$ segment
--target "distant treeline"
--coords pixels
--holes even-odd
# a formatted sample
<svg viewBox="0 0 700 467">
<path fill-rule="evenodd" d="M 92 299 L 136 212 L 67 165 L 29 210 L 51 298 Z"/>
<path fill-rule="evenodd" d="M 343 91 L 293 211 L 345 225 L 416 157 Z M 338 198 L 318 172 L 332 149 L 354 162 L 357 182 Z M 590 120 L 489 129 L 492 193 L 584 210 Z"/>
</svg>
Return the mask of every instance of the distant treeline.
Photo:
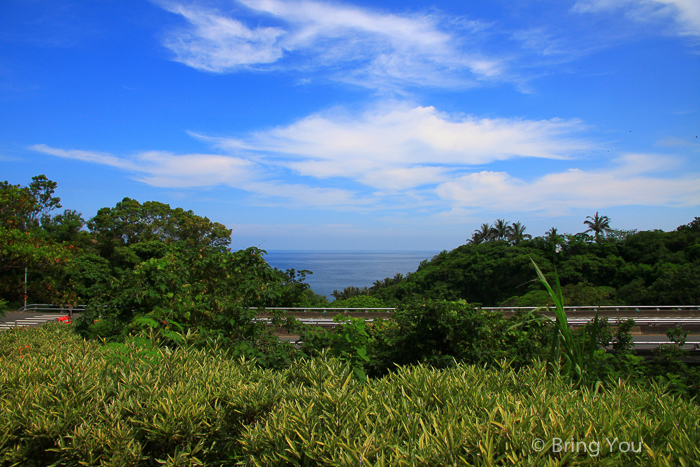
<svg viewBox="0 0 700 467">
<path fill-rule="evenodd" d="M 355 303 L 370 302 L 375 305 L 394 305 L 410 298 L 424 298 L 454 300 L 461 299 L 486 306 L 537 306 L 549 304 L 549 296 L 536 280 L 530 257 L 546 272 L 550 282 L 554 284 L 554 270 L 558 272 L 567 305 L 700 305 L 700 217 L 670 232 L 658 230 L 637 232 L 611 229 L 609 217 L 596 214 L 584 222 L 589 230 L 575 234 L 559 234 L 554 227 L 544 236 L 532 238 L 524 233 L 526 228 L 518 222 L 512 224 L 498 219 L 493 226 L 484 223 L 465 244 L 449 252 L 445 250 L 429 261 L 422 262 L 416 272 L 375 281 L 371 288 L 349 287 L 333 293 L 340 305 L 350 299 Z"/>
<path fill-rule="evenodd" d="M 53 303 L 57 304 L 102 303 L 118 300 L 133 304 L 133 310 L 143 311 L 157 303 L 161 293 L 171 302 L 172 308 L 210 301 L 215 309 L 231 301 L 248 306 L 308 304 L 325 301 L 314 294 L 303 280 L 308 271 L 281 271 L 270 267 L 263 259 L 263 251 L 255 248 L 234 252 L 229 251 L 231 229 L 189 211 L 153 201 L 142 203 L 126 197 L 115 206 L 100 209 L 92 219 L 85 220 L 79 212 L 67 209 L 57 213 L 61 207 L 60 198 L 53 195 L 57 184 L 40 174 L 27 186 L 0 183 L 0 303 L 10 303 L 5 308 L 18 308 L 26 297 L 29 303 Z"/>
<path fill-rule="evenodd" d="M 262 250 L 251 248 L 237 252 L 230 252 L 231 229 L 188 211 L 151 200 L 142 204 L 130 197 L 100 211 L 87 221 L 74 209 L 56 213 L 62 206 L 54 193 L 57 184 L 40 174 L 26 187 L 0 182 L 0 300 L 19 307 L 26 294 L 31 302 L 68 304 L 82 302 L 106 303 L 114 300 L 137 301 L 131 309 L 146 311 L 156 295 L 165 294 L 173 307 L 210 301 L 214 311 L 227 303 L 250 306 L 330 306 L 325 298 L 314 293 L 303 278 L 312 271 L 278 270 L 265 263 Z M 586 232 L 560 235 L 554 227 L 544 236 L 532 238 L 520 222 L 511 223 L 502 219 L 480 226 L 462 246 L 421 263 L 416 272 L 376 280 L 370 288 L 348 287 L 332 294 L 337 299 L 331 306 L 376 307 L 395 306 L 404 301 L 423 298 L 430 299 L 461 300 L 485 306 L 536 306 L 548 304 L 549 297 L 537 281 L 530 259 L 534 260 L 553 283 L 555 267 L 561 279 L 566 305 L 700 305 L 700 217 L 668 233 L 660 230 L 638 232 L 611 229 L 609 217 L 596 214 L 585 219 Z"/>
</svg>

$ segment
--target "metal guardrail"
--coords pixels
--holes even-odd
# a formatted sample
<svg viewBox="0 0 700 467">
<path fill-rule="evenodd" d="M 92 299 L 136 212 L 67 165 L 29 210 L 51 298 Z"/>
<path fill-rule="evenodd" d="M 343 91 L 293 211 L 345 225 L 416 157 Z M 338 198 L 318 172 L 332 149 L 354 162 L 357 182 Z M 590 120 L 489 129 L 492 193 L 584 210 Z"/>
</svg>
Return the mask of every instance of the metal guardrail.
<svg viewBox="0 0 700 467">
<path fill-rule="evenodd" d="M 564 307 L 565 311 L 581 312 L 612 311 L 616 312 L 643 311 L 687 311 L 700 310 L 700 306 L 574 306 Z M 700 317 L 665 317 L 661 318 L 647 317 L 632 316 L 613 317 L 614 325 L 629 319 L 633 319 L 636 325 L 647 326 L 669 326 L 700 325 Z M 288 311 L 298 313 L 318 313 L 325 314 L 329 312 L 344 313 L 392 313 L 396 308 L 388 307 L 384 308 L 296 307 L 266 307 L 265 310 L 271 310 Z M 29 304 L 20 308 L 17 312 L 69 312 L 71 319 L 73 312 L 85 311 L 86 305 L 67 306 L 48 304 Z M 332 319 L 319 317 L 320 318 L 299 318 L 302 323 L 326 327 L 334 327 L 339 324 Z M 520 310 L 540 310 L 547 307 L 481 307 L 482 310 L 513 312 Z M 572 326 L 583 326 L 594 319 L 590 317 L 568 317 L 567 322 Z M 659 345 L 670 344 L 670 342 L 650 342 L 638 342 L 643 345 Z M 700 342 L 686 342 L 686 345 L 692 345 L 696 350 L 700 348 Z M 265 321 L 270 322 L 269 318 L 256 318 L 257 321 Z M 374 322 L 373 317 L 363 318 L 367 322 Z M 254 306 L 248 309 L 259 309 Z M 549 320 L 555 319 L 547 316 Z"/>
<path fill-rule="evenodd" d="M 396 308 L 391 307 L 381 308 L 358 308 L 348 307 L 344 308 L 338 307 L 263 307 L 264 310 L 271 310 L 288 311 L 300 313 L 321 313 L 325 314 L 327 312 L 362 312 L 366 313 L 373 312 L 393 312 Z M 259 309 L 256 307 L 249 307 L 250 310 Z"/>
<path fill-rule="evenodd" d="M 564 307 L 565 311 L 577 313 L 608 311 L 619 313 L 649 311 L 669 312 L 678 311 L 700 311 L 700 306 L 693 305 L 689 306 L 574 306 Z M 352 313 L 385 313 L 389 314 L 397 309 L 392 307 L 372 308 L 348 307 L 344 308 L 322 307 L 265 307 L 264 310 L 273 310 L 304 314 L 309 313 L 325 315 L 331 313 L 339 314 Z M 634 320 L 636 325 L 647 326 L 671 326 L 700 325 L 700 317 L 643 317 L 631 315 L 609 317 L 616 323 L 630 319 Z M 71 317 L 74 312 L 83 312 L 87 305 L 66 306 L 49 304 L 30 304 L 20 308 L 17 312 L 68 312 Z M 498 312 L 515 312 L 521 310 L 545 310 L 552 311 L 552 307 L 481 307 L 482 310 Z M 335 323 L 331 319 L 318 318 L 300 318 L 302 322 L 324 326 L 331 326 Z M 592 321 L 593 317 L 583 317 L 569 316 L 567 320 L 571 326 L 582 326 Z M 367 317 L 365 321 L 372 322 L 374 319 Z M 259 309 L 253 306 L 248 309 Z"/>
<path fill-rule="evenodd" d="M 630 316 L 631 317 L 614 317 L 613 321 L 617 323 L 630 319 L 634 320 L 635 325 L 644 326 L 672 326 L 695 325 L 700 325 L 700 318 L 692 317 L 671 317 L 649 318 L 642 318 Z M 582 318 L 574 318 L 568 317 L 567 321 L 570 325 L 577 326 L 584 325 L 594 320 L 590 317 Z"/>
<path fill-rule="evenodd" d="M 647 345 L 653 346 L 672 345 L 678 345 L 670 341 L 641 341 L 637 342 L 633 342 L 636 346 L 638 345 L 642 346 Z M 700 350 L 700 342 L 692 341 L 686 341 L 682 347 L 692 345 L 694 350 Z"/>
<path fill-rule="evenodd" d="M 700 305 L 683 305 L 677 306 L 565 306 L 563 310 L 574 312 L 585 312 L 608 311 L 620 312 L 665 311 L 700 311 Z M 265 310 L 280 310 L 285 311 L 309 313 L 340 312 L 393 312 L 397 308 L 391 307 L 376 308 L 332 307 L 264 307 Z M 31 311 L 67 311 L 71 309 L 74 311 L 83 311 L 87 305 L 81 304 L 73 307 L 49 304 L 29 304 L 17 310 L 18 312 Z M 493 311 L 510 312 L 534 310 L 549 310 L 553 311 L 554 307 L 479 307 L 479 309 Z M 257 307 L 249 307 L 249 309 L 257 309 Z"/>
<path fill-rule="evenodd" d="M 563 307 L 565 311 L 578 312 L 593 312 L 600 311 L 627 312 L 662 311 L 700 311 L 700 305 L 686 305 L 672 306 L 668 305 L 664 306 L 626 306 L 615 305 L 611 306 L 567 306 Z M 522 310 L 524 311 L 533 310 L 547 310 L 554 311 L 554 306 L 545 306 L 541 307 L 478 307 L 483 310 L 514 312 Z"/>
</svg>

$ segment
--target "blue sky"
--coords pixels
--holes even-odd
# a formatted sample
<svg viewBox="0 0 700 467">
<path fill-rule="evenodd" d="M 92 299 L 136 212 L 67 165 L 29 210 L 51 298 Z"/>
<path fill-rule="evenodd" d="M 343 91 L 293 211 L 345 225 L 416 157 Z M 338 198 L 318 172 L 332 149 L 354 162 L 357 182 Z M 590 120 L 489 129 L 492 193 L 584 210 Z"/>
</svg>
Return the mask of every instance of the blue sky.
<svg viewBox="0 0 700 467">
<path fill-rule="evenodd" d="M 569 233 L 582 232 L 585 218 L 598 212 L 611 218 L 614 229 L 672 229 L 700 215 L 700 8 L 698 0 L 631 0 L 363 1 L 344 2 L 275 0 L 123 1 L 4 0 L 0 5 L 0 179 L 23 185 L 42 172 L 57 183 L 64 207 L 80 211 L 87 218 L 127 196 L 142 201 L 155 200 L 188 209 L 233 228 L 233 248 L 366 250 L 451 249 L 463 243 L 480 224 L 500 218 L 524 223 L 529 234 L 541 235 L 552 226 Z"/>
</svg>

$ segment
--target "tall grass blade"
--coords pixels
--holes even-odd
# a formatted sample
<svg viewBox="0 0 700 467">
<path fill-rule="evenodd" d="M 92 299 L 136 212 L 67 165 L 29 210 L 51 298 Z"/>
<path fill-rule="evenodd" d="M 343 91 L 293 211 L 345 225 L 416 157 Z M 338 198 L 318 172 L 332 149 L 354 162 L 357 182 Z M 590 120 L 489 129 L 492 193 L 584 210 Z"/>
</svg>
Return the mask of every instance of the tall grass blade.
<svg viewBox="0 0 700 467">
<path fill-rule="evenodd" d="M 556 292 L 550 285 L 541 270 L 532 258 L 530 258 L 532 263 L 536 270 L 539 280 L 545 288 L 553 301 L 555 306 L 554 310 L 556 318 L 555 328 L 552 343 L 552 354 L 556 359 L 560 358 L 562 348 L 564 352 L 564 364 L 562 368 L 562 373 L 566 376 L 570 377 L 577 385 L 581 383 L 584 377 L 584 350 L 580 344 L 574 341 L 573 337 L 569 328 L 567 319 L 563 304 L 564 303 L 560 281 L 557 273 L 555 269 L 555 276 Z"/>
</svg>

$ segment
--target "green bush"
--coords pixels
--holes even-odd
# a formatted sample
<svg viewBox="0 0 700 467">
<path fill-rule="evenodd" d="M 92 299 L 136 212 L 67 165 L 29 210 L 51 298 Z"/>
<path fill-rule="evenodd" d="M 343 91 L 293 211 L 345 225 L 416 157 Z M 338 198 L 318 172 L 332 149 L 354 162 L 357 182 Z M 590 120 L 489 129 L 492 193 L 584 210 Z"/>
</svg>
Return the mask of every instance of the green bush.
<svg viewBox="0 0 700 467">
<path fill-rule="evenodd" d="M 105 346 L 78 338 L 67 325 L 51 324 L 36 328 L 0 333 L 0 353 L 2 360 L 0 378 L 0 411 L 3 415 L 0 424 L 0 465 L 115 465 L 158 465 L 160 460 L 173 465 L 199 465 L 224 462 L 239 456 L 239 435 L 245 426 L 255 423 L 282 398 L 283 376 L 259 368 L 247 361 L 230 359 L 223 353 L 210 350 L 158 349 L 149 352 L 131 342 L 116 346 Z"/>
<path fill-rule="evenodd" d="M 503 358 L 508 358 L 515 367 L 523 366 L 538 358 L 543 359 L 547 356 L 546 350 L 551 334 L 551 325 L 547 320 L 535 313 L 519 313 L 507 319 L 502 314 L 475 308 L 463 301 L 417 300 L 399 305 L 391 320 L 376 320 L 370 328 L 370 339 L 368 343 L 368 353 L 370 360 L 366 365 L 371 375 L 381 375 L 391 370 L 397 365 L 424 363 L 439 368 L 453 366 L 455 361 L 469 363 L 494 363 Z"/>
<path fill-rule="evenodd" d="M 78 338 L 69 325 L 49 324 L 38 328 L 11 330 L 0 335 L 0 465 L 44 466 L 275 465 L 353 466 L 532 465 L 697 465 L 700 460 L 700 405 L 669 395 L 666 386 L 655 382 L 646 387 L 619 380 L 596 390 L 574 390 L 564 379 L 552 375 L 541 361 L 518 371 L 504 363 L 484 367 L 458 363 L 441 370 L 422 365 L 401 367 L 387 377 L 358 382 L 351 366 L 325 355 L 302 361 L 281 371 L 263 370 L 245 360 L 234 360 L 212 349 L 149 349 L 131 342 L 105 346 Z M 587 452 L 556 452 L 556 439 L 600 444 L 598 455 Z M 635 443 L 634 452 L 607 449 L 606 439 Z M 539 452 L 532 445 L 539 438 L 545 443 Z"/>
<path fill-rule="evenodd" d="M 327 306 L 337 308 L 386 308 L 391 307 L 383 301 L 375 297 L 364 295 L 359 295 L 346 299 L 336 300 Z"/>
<path fill-rule="evenodd" d="M 292 384 L 278 406 L 267 415 L 266 422 L 249 427 L 243 434 L 242 445 L 246 465 L 265 466 L 307 465 L 322 466 L 473 466 L 500 465 L 528 466 L 591 465 L 697 465 L 700 459 L 699 407 L 664 394 L 661 385 L 646 389 L 620 381 L 599 392 L 574 390 L 560 378 L 551 378 L 543 362 L 519 371 L 507 367 L 490 369 L 461 364 L 440 371 L 422 365 L 401 368 L 386 378 L 371 380 L 366 384 L 356 382 L 350 369 L 336 362 L 316 359 L 286 370 Z M 557 440 L 600 444 L 598 451 L 557 452 Z M 635 443 L 636 453 L 610 449 L 606 439 Z M 545 443 L 540 451 L 532 447 L 538 438 Z"/>
</svg>

